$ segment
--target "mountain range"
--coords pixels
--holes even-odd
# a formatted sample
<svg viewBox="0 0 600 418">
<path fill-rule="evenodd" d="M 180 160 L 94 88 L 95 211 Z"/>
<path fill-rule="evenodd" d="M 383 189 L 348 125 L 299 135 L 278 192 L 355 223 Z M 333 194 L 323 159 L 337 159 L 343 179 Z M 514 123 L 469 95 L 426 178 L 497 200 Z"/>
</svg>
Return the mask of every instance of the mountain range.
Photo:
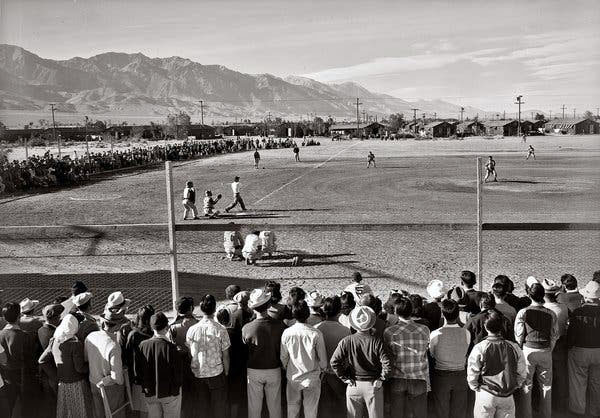
<svg viewBox="0 0 600 418">
<path fill-rule="evenodd" d="M 197 118 L 201 110 L 201 100 L 205 118 L 216 120 L 250 119 L 261 120 L 267 116 L 294 119 L 317 116 L 349 120 L 356 119 L 356 97 L 360 98 L 360 112 L 381 117 L 394 113 L 403 113 L 406 118 L 412 118 L 412 108 L 418 108 L 418 118 L 423 112 L 432 117 L 435 112 L 438 117 L 459 117 L 460 106 L 440 100 L 410 102 L 389 95 L 372 92 L 356 83 L 327 84 L 299 76 L 278 77 L 270 74 L 255 75 L 238 72 L 219 65 L 203 65 L 181 57 L 151 58 L 140 53 L 132 54 L 109 52 L 86 58 L 77 57 L 66 60 L 45 59 L 18 46 L 0 44 L 0 110 L 4 113 L 12 111 L 46 111 L 49 102 L 55 103 L 59 112 L 91 115 L 142 115 L 162 119 L 169 113 L 182 110 Z M 465 116 L 484 115 L 483 110 L 465 106 Z"/>
</svg>

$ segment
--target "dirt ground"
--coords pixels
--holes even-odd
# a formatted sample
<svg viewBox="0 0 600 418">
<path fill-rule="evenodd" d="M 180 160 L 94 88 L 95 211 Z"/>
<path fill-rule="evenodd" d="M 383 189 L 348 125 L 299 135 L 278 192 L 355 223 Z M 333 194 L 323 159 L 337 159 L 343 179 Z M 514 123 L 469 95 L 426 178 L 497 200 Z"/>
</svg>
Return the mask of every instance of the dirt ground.
<svg viewBox="0 0 600 418">
<path fill-rule="evenodd" d="M 518 138 L 421 141 L 332 141 L 323 137 L 320 147 L 301 147 L 301 162 L 295 164 L 291 150 L 261 150 L 261 169 L 252 168 L 252 153 L 241 153 L 176 164 L 173 172 L 178 223 L 182 214 L 178 197 L 187 180 L 193 180 L 199 192 L 208 189 L 224 195 L 220 210 L 232 199 L 229 185 L 234 175 L 240 175 L 248 213 L 228 215 L 225 219 L 185 222 L 216 223 L 233 220 L 237 223 L 268 224 L 474 223 L 476 211 L 476 156 L 495 156 L 499 182 L 483 185 L 483 222 L 600 222 L 600 168 L 600 136 L 566 137 L 529 137 L 526 145 Z M 280 231 L 276 228 L 279 253 L 255 267 L 224 259 L 221 232 L 178 232 L 179 267 L 181 293 L 198 296 L 209 291 L 222 298 L 225 285 L 235 282 L 250 289 L 269 279 L 281 281 L 284 290 L 296 285 L 336 294 L 347 284 L 353 271 L 360 271 L 370 285 L 383 295 L 396 288 L 423 292 L 427 282 L 435 277 L 455 284 L 462 269 L 476 270 L 476 238 L 474 230 L 316 232 Z M 152 298 L 161 309 L 169 307 L 170 287 L 169 259 L 164 253 L 168 246 L 166 226 L 134 226 L 100 233 L 84 228 L 73 228 L 67 232 L 30 228 L 14 229 L 0 228 L 0 288 L 4 288 L 3 300 L 32 297 L 46 301 L 66 290 L 74 279 L 82 279 L 101 297 L 118 287 L 140 303 Z M 0 201 L 0 225 L 154 224 L 167 222 L 164 170 L 124 173 L 78 188 Z M 483 279 L 486 288 L 497 274 L 508 274 L 520 287 L 528 275 L 558 279 L 565 271 L 575 274 L 584 284 L 599 267 L 600 231 L 501 231 L 484 234 Z M 368 150 L 376 154 L 377 168 L 365 168 Z M 535 147 L 537 160 L 524 160 L 529 142 Z M 302 255 L 301 266 L 291 267 L 291 256 Z"/>
</svg>

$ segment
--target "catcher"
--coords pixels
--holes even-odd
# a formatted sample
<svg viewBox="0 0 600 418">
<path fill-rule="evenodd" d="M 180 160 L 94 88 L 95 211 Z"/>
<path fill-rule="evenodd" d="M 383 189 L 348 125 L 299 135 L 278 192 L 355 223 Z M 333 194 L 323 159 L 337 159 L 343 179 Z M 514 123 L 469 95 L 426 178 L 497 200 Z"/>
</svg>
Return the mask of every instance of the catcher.
<svg viewBox="0 0 600 418">
<path fill-rule="evenodd" d="M 214 208 L 216 204 L 222 197 L 221 193 L 217 195 L 216 199 L 213 199 L 211 190 L 206 190 L 205 193 L 203 209 L 205 217 L 208 217 L 213 219 L 218 217 L 220 211 L 215 211 Z"/>
</svg>

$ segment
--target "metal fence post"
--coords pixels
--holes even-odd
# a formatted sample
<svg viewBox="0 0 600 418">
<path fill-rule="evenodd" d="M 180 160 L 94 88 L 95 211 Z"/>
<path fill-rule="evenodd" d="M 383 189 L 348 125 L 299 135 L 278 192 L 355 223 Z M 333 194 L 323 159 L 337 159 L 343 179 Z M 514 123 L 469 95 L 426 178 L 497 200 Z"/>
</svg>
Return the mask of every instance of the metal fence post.
<svg viewBox="0 0 600 418">
<path fill-rule="evenodd" d="M 479 290 L 481 291 L 483 287 L 482 266 L 482 198 L 482 184 L 481 157 L 477 157 L 477 202 L 477 274 L 479 281 Z"/>
<path fill-rule="evenodd" d="M 171 161 L 165 161 L 166 184 L 168 219 L 169 251 L 171 277 L 172 299 L 173 308 L 176 312 L 176 302 L 179 298 L 179 288 L 177 262 L 176 236 L 175 225 L 175 213 L 173 197 L 172 172 L 172 165 Z"/>
</svg>

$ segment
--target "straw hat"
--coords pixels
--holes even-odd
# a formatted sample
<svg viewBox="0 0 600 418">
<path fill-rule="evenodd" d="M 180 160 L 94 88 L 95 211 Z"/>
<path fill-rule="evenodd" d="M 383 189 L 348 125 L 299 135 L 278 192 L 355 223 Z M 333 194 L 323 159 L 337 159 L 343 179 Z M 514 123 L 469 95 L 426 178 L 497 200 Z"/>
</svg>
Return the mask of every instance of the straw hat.
<svg viewBox="0 0 600 418">
<path fill-rule="evenodd" d="M 561 290 L 561 286 L 554 281 L 546 278 L 544 278 L 541 283 L 546 293 L 556 293 L 560 291 Z"/>
<path fill-rule="evenodd" d="M 375 325 L 376 319 L 376 315 L 374 311 L 369 307 L 365 306 L 358 306 L 351 311 L 348 319 L 349 319 L 350 326 L 358 331 L 366 331 L 370 329 Z"/>
<path fill-rule="evenodd" d="M 85 304 L 92 299 L 92 295 L 93 296 L 91 292 L 86 292 L 78 294 L 72 297 L 73 304 L 78 307 L 81 306 Z"/>
<path fill-rule="evenodd" d="M 20 302 L 20 306 L 21 310 L 22 313 L 26 313 L 31 311 L 35 309 L 35 307 L 39 304 L 39 300 L 32 300 L 28 298 L 26 298 Z"/>
<path fill-rule="evenodd" d="M 587 284 L 584 288 L 580 290 L 580 294 L 584 296 L 584 298 L 591 299 L 600 299 L 600 286 L 599 282 L 591 281 L 587 283 Z"/>
<path fill-rule="evenodd" d="M 323 306 L 324 300 L 324 298 L 322 294 L 317 290 L 312 290 L 314 291 L 309 292 L 306 298 L 307 305 L 310 307 L 317 308 Z"/>
<path fill-rule="evenodd" d="M 438 299 L 442 297 L 446 292 L 445 287 L 444 289 L 444 284 L 441 280 L 437 279 L 434 279 L 429 282 L 426 290 L 431 299 Z"/>
<path fill-rule="evenodd" d="M 252 309 L 259 307 L 267 303 L 271 300 L 271 293 L 267 292 L 263 289 L 254 289 L 250 294 L 248 306 Z"/>
</svg>

